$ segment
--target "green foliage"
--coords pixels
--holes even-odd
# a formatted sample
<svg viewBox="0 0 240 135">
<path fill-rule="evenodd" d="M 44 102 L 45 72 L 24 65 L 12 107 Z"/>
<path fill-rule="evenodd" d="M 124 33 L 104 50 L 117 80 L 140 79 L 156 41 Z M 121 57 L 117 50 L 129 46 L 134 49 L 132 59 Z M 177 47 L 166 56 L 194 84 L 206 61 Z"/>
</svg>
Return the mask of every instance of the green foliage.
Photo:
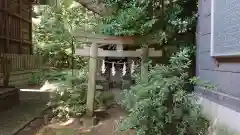
<svg viewBox="0 0 240 135">
<path fill-rule="evenodd" d="M 62 70 L 64 69 L 53 68 L 52 69 L 44 70 L 42 70 L 43 73 L 42 80 L 48 80 L 48 81 L 61 83 L 72 78 L 72 70 L 68 69 Z M 78 70 L 74 70 L 80 72 L 83 70 L 84 71 L 83 69 L 79 71 Z"/>
<path fill-rule="evenodd" d="M 86 111 L 87 91 L 87 75 L 88 73 L 86 68 L 81 69 L 77 71 L 77 70 L 74 71 L 74 75 L 72 75 L 72 72 L 68 70 L 66 71 L 54 70 L 48 73 L 45 73 L 44 79 L 48 80 L 51 82 L 57 83 L 57 89 L 54 93 L 54 94 L 49 103 L 49 106 L 51 106 L 55 109 L 52 110 L 57 114 L 57 118 L 62 119 L 67 119 L 71 117 L 78 117 L 82 116 L 85 112 Z M 113 95 L 109 93 L 98 91 L 97 90 L 95 97 L 96 107 L 106 106 L 110 105 L 113 101 Z"/>
<path fill-rule="evenodd" d="M 55 94 L 50 103 L 51 106 L 54 106 L 54 112 L 57 113 L 59 118 L 65 118 L 81 116 L 85 111 L 86 96 L 87 86 L 87 81 L 86 77 L 87 73 L 85 70 L 82 70 L 78 71 L 77 75 L 73 76 L 70 74 L 72 73 L 66 74 L 59 79 L 58 80 L 58 87 Z M 55 75 L 52 79 L 56 77 Z"/>
<path fill-rule="evenodd" d="M 110 92 L 106 92 L 96 91 L 95 100 L 97 102 L 98 106 L 96 106 L 100 108 L 103 107 L 107 107 L 112 105 L 114 101 L 114 97 L 112 93 Z"/>
<path fill-rule="evenodd" d="M 48 59 L 50 64 L 55 67 L 62 68 L 68 68 L 72 66 L 72 58 L 77 65 L 74 66 L 80 67 L 84 64 L 84 60 L 71 54 L 75 51 L 75 47 L 80 47 L 84 44 L 78 42 L 73 35 L 73 31 L 76 29 L 81 29 L 85 30 L 92 29 L 95 21 L 94 16 L 90 16 L 88 12 L 82 7 L 78 4 L 74 3 L 70 7 L 70 4 L 65 2 L 64 0 L 60 0 L 57 6 L 52 6 L 54 7 L 47 6 L 41 11 L 40 15 L 40 24 L 36 26 L 36 27 L 33 31 L 33 39 L 35 46 L 36 44 L 35 53 L 45 56 Z"/>
<path fill-rule="evenodd" d="M 127 118 L 123 120 L 122 127 L 123 130 L 132 129 L 132 128 L 136 129 L 138 135 L 201 135 L 205 135 L 208 125 L 208 121 L 201 115 L 200 106 L 197 102 L 197 96 L 193 93 L 189 93 L 187 89 L 186 85 L 191 84 L 195 84 L 199 82 L 197 78 L 193 78 L 189 79 L 189 75 L 186 71 L 189 67 L 191 63 L 189 49 L 185 48 L 180 52 L 173 56 L 171 58 L 168 65 L 158 65 L 151 67 L 148 76 L 149 80 L 147 84 L 141 80 L 139 75 L 136 76 L 136 84 L 131 87 L 130 90 L 124 90 L 123 94 L 123 98 L 122 105 L 130 112 Z M 210 86 L 212 85 L 206 84 L 201 84 L 201 86 Z"/>
<path fill-rule="evenodd" d="M 55 82 L 64 81 L 66 80 L 66 77 L 69 73 L 70 75 L 72 71 L 68 70 L 64 70 L 56 68 L 51 68 L 53 69 L 40 69 L 37 71 L 33 73 L 32 72 L 31 78 L 29 82 L 29 84 L 34 85 L 38 84 L 39 85 L 43 84 L 45 80 L 46 81 L 47 80 L 53 82 L 51 81 Z"/>
<path fill-rule="evenodd" d="M 32 85 L 37 85 L 42 83 L 43 82 L 43 78 L 44 74 L 40 69 L 39 71 L 32 73 L 31 77 L 29 81 L 29 84 Z"/>
<path fill-rule="evenodd" d="M 85 67 L 79 70 L 74 70 L 74 74 L 72 74 L 72 70 L 66 69 L 64 70 L 55 68 L 46 70 L 40 70 L 32 75 L 32 80 L 31 78 L 30 84 L 42 84 L 46 81 L 50 82 L 50 87 L 51 83 L 57 85 L 57 89 L 55 90 L 54 91 L 51 99 L 49 103 L 49 106 L 53 107 L 53 111 L 57 116 L 60 120 L 65 120 L 71 117 L 78 117 L 82 116 L 85 112 L 86 111 L 87 91 L 87 76 L 88 72 L 87 71 L 87 67 Z M 100 108 L 105 107 L 103 108 L 110 106 L 114 101 L 113 94 L 108 92 L 102 91 L 96 91 L 95 98 L 95 109 Z"/>
<path fill-rule="evenodd" d="M 102 17 L 102 22 L 101 27 L 104 34 L 120 36 L 143 35 L 151 35 L 151 36 L 160 34 L 161 38 L 164 34 L 167 39 L 172 38 L 174 33 L 185 33 L 195 27 L 196 13 L 196 1 L 188 0 L 183 1 L 179 0 L 174 1 L 170 0 L 140 0 L 142 1 L 136 0 L 106 0 L 104 1 L 108 8 L 112 9 L 112 13 L 110 16 L 106 16 Z"/>
</svg>

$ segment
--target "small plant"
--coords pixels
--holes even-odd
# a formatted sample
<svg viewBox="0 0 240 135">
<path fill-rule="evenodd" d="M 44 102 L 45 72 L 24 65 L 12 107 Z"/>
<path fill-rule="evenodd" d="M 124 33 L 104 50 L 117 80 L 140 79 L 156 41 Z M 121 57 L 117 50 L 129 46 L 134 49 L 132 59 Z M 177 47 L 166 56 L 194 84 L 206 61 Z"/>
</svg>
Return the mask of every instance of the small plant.
<svg viewBox="0 0 240 135">
<path fill-rule="evenodd" d="M 49 105 L 53 106 L 53 111 L 58 115 L 56 116 L 60 119 L 67 119 L 71 117 L 76 117 L 80 116 L 85 112 L 86 94 L 87 87 L 86 76 L 87 72 L 84 70 L 80 70 L 76 76 L 71 76 L 71 72 L 67 72 L 61 73 L 64 75 L 59 77 L 60 73 L 57 75 L 52 77 L 48 76 L 48 78 L 57 79 L 54 77 L 58 76 L 59 80 L 54 80 L 59 84 L 57 89 L 50 101 Z"/>
<path fill-rule="evenodd" d="M 50 81 L 62 81 L 66 79 L 67 78 L 65 78 L 69 71 L 66 70 L 66 71 L 55 69 L 49 69 L 47 70 L 41 69 L 37 71 L 32 73 L 31 77 L 29 81 L 29 84 L 32 85 L 37 85 L 35 84 L 39 85 L 45 83 L 43 82 L 47 80 Z"/>
<path fill-rule="evenodd" d="M 114 97 L 112 93 L 111 92 L 107 92 L 97 91 L 96 93 L 95 100 L 99 108 L 104 107 L 105 108 L 109 106 L 114 103 Z"/>
<path fill-rule="evenodd" d="M 27 82 L 31 85 L 35 85 L 40 84 L 44 81 L 42 80 L 43 74 L 43 72 L 39 71 L 35 72 L 33 72 L 31 76 L 29 81 Z"/>
<path fill-rule="evenodd" d="M 138 135 L 204 135 L 206 134 L 209 123 L 201 114 L 200 106 L 197 102 L 197 97 L 194 93 L 190 93 L 186 86 L 189 84 L 196 84 L 200 81 L 195 77 L 191 79 L 186 71 L 191 63 L 189 51 L 190 53 L 190 49 L 185 48 L 174 56 L 172 56 L 168 65 L 157 65 L 153 67 L 150 67 L 149 75 L 148 76 L 149 80 L 148 83 L 141 81 L 139 75 L 136 76 L 136 84 L 131 87 L 130 90 L 125 90 L 123 93 L 124 100 L 123 98 L 122 104 L 129 112 L 128 117 L 122 121 L 122 130 L 135 129 Z M 201 85 L 205 87 L 212 85 L 202 83 Z"/>
</svg>

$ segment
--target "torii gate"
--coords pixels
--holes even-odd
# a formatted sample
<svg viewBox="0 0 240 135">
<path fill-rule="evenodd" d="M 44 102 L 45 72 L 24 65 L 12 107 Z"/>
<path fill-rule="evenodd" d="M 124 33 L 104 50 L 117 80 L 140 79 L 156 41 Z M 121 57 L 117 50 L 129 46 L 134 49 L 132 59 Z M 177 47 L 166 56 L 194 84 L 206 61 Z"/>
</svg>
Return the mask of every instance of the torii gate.
<svg viewBox="0 0 240 135">
<path fill-rule="evenodd" d="M 96 80 L 97 66 L 98 62 L 97 61 L 97 57 L 139 57 L 142 59 L 141 62 L 141 77 L 146 81 L 148 81 L 146 76 L 148 76 L 148 62 L 147 57 L 161 57 L 162 55 L 162 51 L 160 50 L 156 50 L 153 48 L 148 48 L 148 46 L 147 45 L 135 51 L 128 51 L 123 50 L 123 45 L 126 44 L 131 44 L 131 45 L 135 44 L 135 42 L 133 38 L 126 37 L 108 36 L 107 36 L 85 33 L 79 31 L 74 34 L 76 39 L 81 42 L 91 44 L 91 46 L 90 47 L 86 47 L 83 49 L 76 49 L 75 51 L 75 55 L 82 56 L 88 56 L 90 57 L 89 64 L 88 87 L 87 98 L 87 115 L 89 116 L 93 116 L 94 110 L 94 100 L 96 88 Z M 107 44 L 113 45 L 111 44 L 117 45 L 117 50 L 104 50 L 97 47 L 104 45 L 109 45 Z"/>
</svg>

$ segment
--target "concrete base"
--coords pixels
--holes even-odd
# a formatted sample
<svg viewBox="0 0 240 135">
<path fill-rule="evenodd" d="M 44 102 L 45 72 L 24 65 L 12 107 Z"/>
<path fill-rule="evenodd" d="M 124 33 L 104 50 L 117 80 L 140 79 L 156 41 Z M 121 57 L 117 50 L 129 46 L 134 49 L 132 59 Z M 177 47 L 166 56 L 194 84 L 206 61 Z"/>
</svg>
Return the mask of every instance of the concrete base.
<svg viewBox="0 0 240 135">
<path fill-rule="evenodd" d="M 237 112 L 233 110 L 221 105 L 207 99 L 202 97 L 200 97 L 199 103 L 201 104 L 203 108 L 203 112 L 209 119 L 213 120 L 217 119 L 219 125 L 226 125 L 226 126 L 234 131 L 240 132 L 240 123 L 239 125 L 240 117 L 240 113 Z"/>
</svg>

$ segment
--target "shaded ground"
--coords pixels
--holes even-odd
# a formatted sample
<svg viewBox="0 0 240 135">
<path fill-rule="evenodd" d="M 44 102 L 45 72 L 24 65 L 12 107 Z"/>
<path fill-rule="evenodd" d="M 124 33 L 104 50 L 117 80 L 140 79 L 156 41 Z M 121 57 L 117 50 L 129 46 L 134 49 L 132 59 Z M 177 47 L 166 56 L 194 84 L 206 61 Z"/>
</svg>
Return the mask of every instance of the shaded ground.
<svg viewBox="0 0 240 135">
<path fill-rule="evenodd" d="M 49 99 L 49 92 L 42 92 L 32 91 L 34 92 L 28 91 L 20 91 L 19 95 L 20 101 L 20 102 L 18 105 L 14 106 L 13 107 L 2 112 L 0 112 L 0 135 L 11 135 L 16 133 L 21 129 L 27 124 L 33 120 L 37 117 L 39 117 L 44 110 L 46 110 L 47 106 L 47 103 Z"/>
<path fill-rule="evenodd" d="M 33 135 L 37 133 L 44 125 L 44 119 L 42 118 L 36 118 L 36 119 L 27 125 L 27 127 L 26 127 L 22 130 L 15 135 Z"/>
<path fill-rule="evenodd" d="M 12 108 L 0 113 L 0 135 L 11 135 L 16 132 L 20 129 L 26 124 L 33 119 L 35 118 L 33 117 L 40 115 L 41 112 L 46 109 L 46 102 L 39 101 L 33 100 L 24 100 L 26 101 L 21 101 L 19 105 L 15 106 Z"/>
<path fill-rule="evenodd" d="M 101 116 L 103 117 L 99 116 L 100 120 L 99 124 L 93 127 L 89 127 L 83 126 L 81 122 L 73 122 L 73 123 L 66 126 L 62 126 L 54 124 L 51 124 L 42 128 L 36 135 L 135 135 L 134 132 L 119 132 L 119 120 L 126 115 L 125 111 L 118 106 L 113 106 L 115 107 L 111 108 L 107 111 L 107 115 Z"/>
<path fill-rule="evenodd" d="M 86 134 L 89 135 L 114 135 L 116 134 L 120 135 L 119 130 L 119 124 L 121 123 L 119 123 L 121 119 L 122 118 L 127 115 L 126 114 L 125 111 L 118 106 L 115 106 L 115 107 L 108 110 L 107 112 L 109 115 L 110 116 L 105 119 L 103 119 L 100 123 L 100 124 L 95 127 L 94 127 L 90 133 L 91 134 Z"/>
<path fill-rule="evenodd" d="M 84 126 L 84 119 L 77 119 L 72 123 L 63 126 L 58 123 L 54 123 L 48 124 L 45 122 L 49 122 L 43 116 L 47 113 L 43 111 L 47 108 L 46 104 L 49 98 L 49 92 L 39 91 L 20 91 L 20 100 L 21 100 L 20 104 L 10 109 L 0 113 L 0 135 L 59 135 L 132 135 L 125 132 L 119 132 L 118 127 L 119 129 L 119 120 L 126 115 L 125 111 L 120 107 L 116 105 L 107 110 L 107 112 L 103 114 L 97 114 L 100 121 L 95 127 Z M 119 96 L 120 90 L 115 90 L 114 94 Z"/>
</svg>

